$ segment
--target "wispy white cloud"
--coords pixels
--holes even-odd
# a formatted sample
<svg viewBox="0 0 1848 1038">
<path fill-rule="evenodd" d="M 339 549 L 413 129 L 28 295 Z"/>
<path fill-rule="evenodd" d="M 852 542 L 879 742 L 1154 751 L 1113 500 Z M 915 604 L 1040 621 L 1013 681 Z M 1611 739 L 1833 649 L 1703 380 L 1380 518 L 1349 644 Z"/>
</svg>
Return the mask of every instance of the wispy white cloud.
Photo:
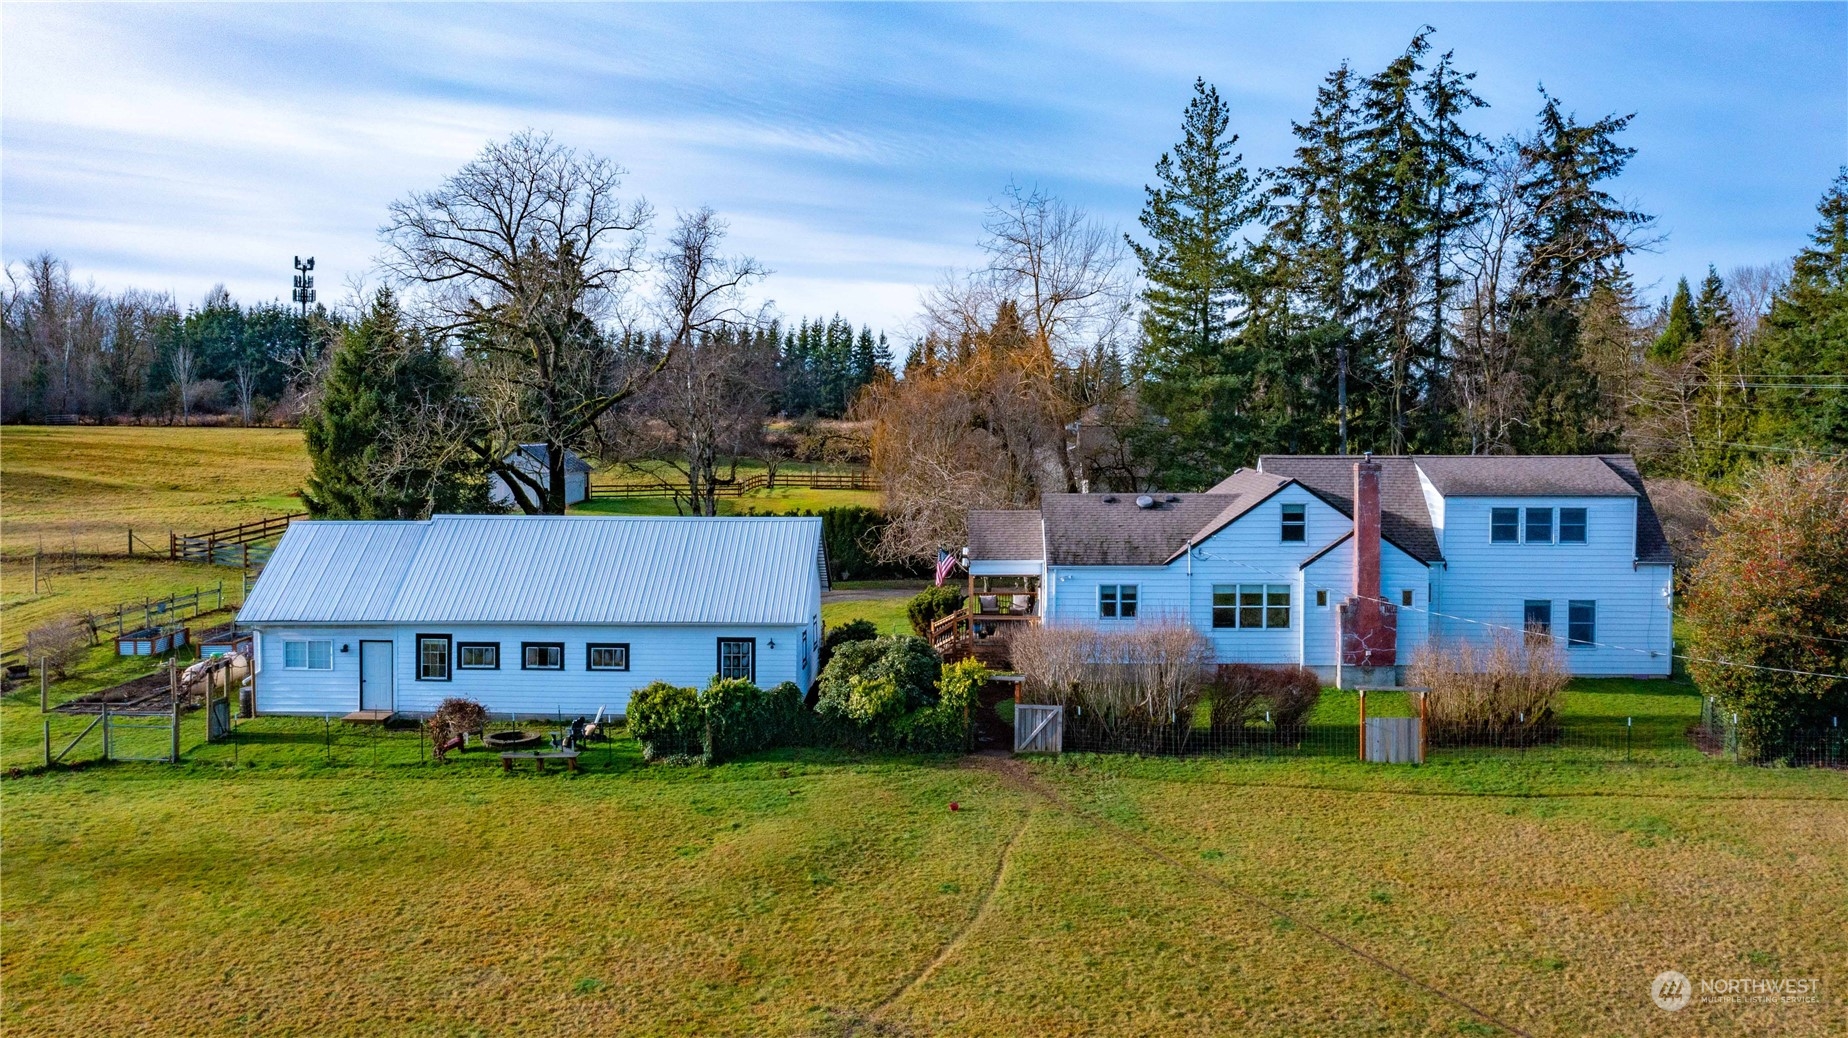
<svg viewBox="0 0 1848 1038">
<path fill-rule="evenodd" d="M 1324 71 L 1344 57 L 1374 68 L 1430 20 L 1495 105 L 1480 121 L 1491 137 L 1525 124 L 1541 80 L 1585 114 L 1640 110 L 1631 141 L 1641 150 L 1622 188 L 1661 216 L 1670 247 L 1637 265 L 1645 281 L 1706 266 L 1770 260 L 1799 246 L 1818 192 L 1841 160 L 1848 101 L 1848 17 L 1842 7 L 1675 8 L 1675 34 L 1660 32 L 1662 7 L 1110 6 L 636 5 L 8 6 L 0 9 L 0 250 L 8 260 L 50 248 L 105 284 L 165 288 L 192 299 L 218 281 L 245 298 L 286 295 L 290 255 L 314 252 L 329 285 L 370 265 L 387 203 L 410 190 L 435 184 L 491 139 L 530 126 L 616 159 L 632 170 L 627 187 L 667 212 L 708 203 L 732 221 L 733 244 L 779 272 L 763 289 L 788 314 L 835 312 L 896 330 L 943 267 L 973 261 L 983 204 L 1011 179 L 1045 186 L 1131 228 L 1153 158 L 1172 143 L 1193 76 L 1206 75 L 1230 101 L 1252 166 L 1279 163 Z"/>
</svg>

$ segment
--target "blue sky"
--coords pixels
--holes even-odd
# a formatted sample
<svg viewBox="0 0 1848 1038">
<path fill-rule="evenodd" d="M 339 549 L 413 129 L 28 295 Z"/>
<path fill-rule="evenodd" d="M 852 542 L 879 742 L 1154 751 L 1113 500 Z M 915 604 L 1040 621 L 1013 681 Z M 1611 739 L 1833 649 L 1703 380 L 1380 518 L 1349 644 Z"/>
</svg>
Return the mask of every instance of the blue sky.
<svg viewBox="0 0 1848 1038">
<path fill-rule="evenodd" d="M 220 282 L 243 300 L 287 297 L 291 255 L 317 255 L 324 300 L 371 267 L 386 203 L 410 190 L 433 186 L 492 138 L 529 126 L 616 159 L 631 171 L 627 186 L 663 213 L 709 204 L 732 222 L 734 245 L 776 271 L 761 292 L 787 314 L 834 312 L 899 331 L 944 267 L 974 262 L 982 209 L 1010 180 L 1044 187 L 1131 231 L 1154 160 L 1174 141 L 1194 76 L 1206 76 L 1230 102 L 1248 164 L 1273 166 L 1287 157 L 1289 120 L 1306 116 L 1318 80 L 1343 57 L 1371 72 L 1430 22 L 1491 104 L 1473 126 L 1493 138 L 1529 125 L 1541 83 L 1583 117 L 1637 111 L 1628 142 L 1640 149 L 1619 191 L 1659 218 L 1666 243 L 1631 266 L 1651 294 L 1666 293 L 1677 276 L 1787 258 L 1805 240 L 1820 193 L 1848 155 L 1848 4 L 1645 4 L 1617 5 L 821 5 L 7 5 L 0 9 L 0 253 L 10 262 L 49 248 L 102 286 L 164 289 L 189 302 Z"/>
</svg>

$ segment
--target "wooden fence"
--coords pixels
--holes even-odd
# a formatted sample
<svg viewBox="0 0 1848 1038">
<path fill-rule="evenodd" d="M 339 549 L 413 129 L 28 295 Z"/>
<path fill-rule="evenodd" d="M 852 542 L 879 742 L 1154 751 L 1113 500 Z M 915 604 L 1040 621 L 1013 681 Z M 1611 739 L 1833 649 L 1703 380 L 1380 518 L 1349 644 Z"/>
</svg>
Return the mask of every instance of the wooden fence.
<svg viewBox="0 0 1848 1038">
<path fill-rule="evenodd" d="M 195 587 L 191 592 L 173 594 L 161 599 L 146 599 L 141 603 L 118 604 L 113 611 L 89 614 L 84 618 L 94 637 L 106 632 L 119 635 L 146 627 L 169 623 L 176 619 L 196 617 L 202 613 L 222 609 L 224 605 L 224 586 L 222 581 L 212 588 Z"/>
<path fill-rule="evenodd" d="M 877 491 L 883 488 L 880 481 L 863 470 L 845 472 L 809 471 L 778 472 L 773 482 L 767 473 L 756 473 L 734 481 L 719 483 L 715 489 L 716 497 L 738 497 L 756 491 L 780 487 L 825 490 Z M 675 496 L 686 492 L 686 484 L 656 480 L 646 482 L 628 481 L 589 485 L 587 492 L 590 498 L 655 497 Z"/>
<path fill-rule="evenodd" d="M 170 533 L 169 558 L 175 561 L 203 562 L 222 565 L 241 565 L 247 567 L 254 561 L 259 563 L 268 557 L 265 542 L 280 536 L 293 520 L 306 517 L 306 513 L 290 513 L 196 534 Z"/>
</svg>

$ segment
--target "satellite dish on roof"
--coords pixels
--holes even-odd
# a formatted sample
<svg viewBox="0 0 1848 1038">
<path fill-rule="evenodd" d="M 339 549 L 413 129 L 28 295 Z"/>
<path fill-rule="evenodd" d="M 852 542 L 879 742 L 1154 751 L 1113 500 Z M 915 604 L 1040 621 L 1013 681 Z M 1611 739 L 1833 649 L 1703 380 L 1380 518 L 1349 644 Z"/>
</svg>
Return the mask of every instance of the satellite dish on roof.
<svg viewBox="0 0 1848 1038">
<path fill-rule="evenodd" d="M 1135 502 L 1138 508 L 1143 509 L 1150 509 L 1155 507 L 1156 503 L 1155 499 L 1149 495 L 1141 495 L 1137 497 Z"/>
</svg>

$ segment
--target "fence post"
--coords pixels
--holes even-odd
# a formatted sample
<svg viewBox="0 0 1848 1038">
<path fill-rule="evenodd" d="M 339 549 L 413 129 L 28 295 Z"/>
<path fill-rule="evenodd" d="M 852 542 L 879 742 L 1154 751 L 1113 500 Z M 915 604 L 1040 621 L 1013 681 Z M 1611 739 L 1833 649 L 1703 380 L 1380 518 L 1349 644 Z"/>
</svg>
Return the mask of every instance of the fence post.
<svg viewBox="0 0 1848 1038">
<path fill-rule="evenodd" d="M 44 748 L 44 764 L 46 768 L 50 768 L 52 764 L 51 731 L 51 720 L 47 715 L 43 720 Z"/>
<path fill-rule="evenodd" d="M 102 731 L 103 760 L 107 763 L 111 758 L 111 727 L 109 706 L 106 700 L 102 707 L 101 721 Z"/>
<path fill-rule="evenodd" d="M 49 713 L 48 694 L 48 678 L 47 657 L 41 656 L 40 666 L 41 690 L 41 714 Z"/>
<path fill-rule="evenodd" d="M 172 712 L 171 745 L 170 763 L 177 765 L 180 761 L 182 708 L 180 698 L 177 691 L 173 699 Z M 207 710 L 209 715 L 210 705 L 208 694 Z"/>
<path fill-rule="evenodd" d="M 1359 729 L 1358 735 L 1359 755 L 1359 760 L 1365 762 L 1367 758 L 1366 751 L 1366 724 L 1365 689 L 1359 689 L 1358 695 Z"/>
</svg>

